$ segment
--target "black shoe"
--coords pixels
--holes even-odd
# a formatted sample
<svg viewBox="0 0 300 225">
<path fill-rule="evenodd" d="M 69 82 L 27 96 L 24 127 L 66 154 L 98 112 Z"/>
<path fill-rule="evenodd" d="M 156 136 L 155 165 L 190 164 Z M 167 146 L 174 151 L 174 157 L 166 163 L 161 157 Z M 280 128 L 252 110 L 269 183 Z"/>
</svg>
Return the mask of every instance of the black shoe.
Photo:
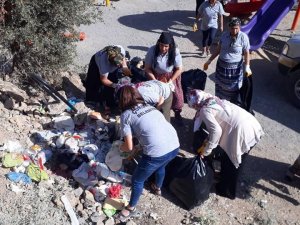
<svg viewBox="0 0 300 225">
<path fill-rule="evenodd" d="M 235 194 L 230 192 L 228 189 L 221 186 L 219 182 L 218 184 L 215 185 L 216 193 L 217 195 L 228 198 L 232 200 L 234 200 L 236 196 L 235 195 Z"/>
<path fill-rule="evenodd" d="M 175 112 L 175 123 L 180 126 L 183 126 L 183 119 L 181 115 L 180 114 L 180 113 Z"/>
</svg>

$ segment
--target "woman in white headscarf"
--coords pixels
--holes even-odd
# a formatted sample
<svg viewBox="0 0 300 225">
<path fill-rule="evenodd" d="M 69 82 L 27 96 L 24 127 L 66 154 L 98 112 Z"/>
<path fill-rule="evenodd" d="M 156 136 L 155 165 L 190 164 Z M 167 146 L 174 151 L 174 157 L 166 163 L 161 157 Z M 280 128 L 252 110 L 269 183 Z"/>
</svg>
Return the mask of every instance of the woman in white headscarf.
<svg viewBox="0 0 300 225">
<path fill-rule="evenodd" d="M 216 186 L 217 191 L 220 195 L 234 199 L 235 197 L 237 177 L 240 170 L 239 166 L 242 162 L 242 158 L 244 158 L 244 154 L 249 152 L 252 147 L 258 142 L 264 133 L 261 126 L 254 116 L 243 109 L 233 104 L 226 100 L 222 100 L 215 96 L 200 90 L 190 90 L 187 97 L 189 106 L 197 110 L 194 126 L 194 131 L 198 130 L 202 122 L 206 125 L 206 128 L 209 133 L 204 150 L 201 154 L 207 156 L 219 145 L 225 152 L 224 156 L 221 160 L 221 182 Z"/>
</svg>

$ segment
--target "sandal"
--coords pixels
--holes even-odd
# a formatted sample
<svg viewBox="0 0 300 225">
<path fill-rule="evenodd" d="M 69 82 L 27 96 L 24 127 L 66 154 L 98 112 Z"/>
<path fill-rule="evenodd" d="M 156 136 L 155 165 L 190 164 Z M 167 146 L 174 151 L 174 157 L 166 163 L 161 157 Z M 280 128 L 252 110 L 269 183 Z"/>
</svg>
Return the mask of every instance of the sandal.
<svg viewBox="0 0 300 225">
<path fill-rule="evenodd" d="M 123 208 L 119 215 L 119 220 L 122 222 L 124 222 L 132 217 L 135 217 L 138 213 L 136 209 L 136 207 L 135 207 L 132 209 L 131 209 L 127 206 L 124 208 Z"/>
<path fill-rule="evenodd" d="M 150 187 L 152 191 L 155 195 L 161 196 L 161 189 L 157 187 L 153 182 Z"/>
</svg>

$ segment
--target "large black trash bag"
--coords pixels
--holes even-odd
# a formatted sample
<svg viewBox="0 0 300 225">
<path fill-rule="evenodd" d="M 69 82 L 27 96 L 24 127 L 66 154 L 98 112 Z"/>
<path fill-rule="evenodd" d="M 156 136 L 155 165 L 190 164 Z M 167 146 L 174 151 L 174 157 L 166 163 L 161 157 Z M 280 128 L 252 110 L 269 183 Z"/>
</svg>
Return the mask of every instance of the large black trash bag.
<svg viewBox="0 0 300 225">
<path fill-rule="evenodd" d="M 181 83 L 183 91 L 184 97 L 184 102 L 187 103 L 186 95 L 187 95 L 188 88 L 204 90 L 205 88 L 206 83 L 207 75 L 203 70 L 197 69 L 192 69 L 182 73 L 181 78 Z"/>
<path fill-rule="evenodd" d="M 213 183 L 213 172 L 212 170 L 200 156 L 195 156 L 197 157 L 185 159 L 178 167 L 179 168 L 175 177 L 170 183 L 169 188 L 172 193 L 182 202 L 187 210 L 191 210 L 192 208 L 201 204 L 208 199 L 212 183 Z"/>
</svg>

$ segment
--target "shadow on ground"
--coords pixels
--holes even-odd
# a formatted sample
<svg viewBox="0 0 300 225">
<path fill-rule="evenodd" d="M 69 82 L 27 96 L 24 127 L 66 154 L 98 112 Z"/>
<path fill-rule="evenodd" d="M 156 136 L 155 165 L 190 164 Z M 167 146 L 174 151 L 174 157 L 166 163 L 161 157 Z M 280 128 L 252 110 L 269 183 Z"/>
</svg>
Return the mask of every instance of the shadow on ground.
<svg viewBox="0 0 300 225">
<path fill-rule="evenodd" d="M 249 155 L 246 159 L 243 171 L 239 179 L 246 184 L 244 187 L 239 187 L 238 197 L 243 198 L 249 196 L 249 188 L 255 187 L 256 189 L 260 189 L 266 193 L 270 193 L 270 194 L 283 199 L 292 204 L 296 206 L 300 205 L 299 199 L 294 199 L 291 195 L 287 187 L 288 186 L 300 188 L 300 178 L 296 178 L 293 182 L 285 180 L 285 175 L 290 165 L 285 163 L 280 162 L 264 158 L 260 158 L 255 156 Z M 260 180 L 265 180 L 268 184 L 267 186 L 260 184 Z"/>
<path fill-rule="evenodd" d="M 157 12 L 146 12 L 142 14 L 131 15 L 123 16 L 118 19 L 120 23 L 126 26 L 134 28 L 140 30 L 159 34 L 163 31 L 169 30 L 174 35 L 175 39 L 178 37 L 182 37 L 187 38 L 195 44 L 199 44 L 200 36 L 200 32 L 192 32 L 192 26 L 194 22 L 194 11 L 174 10 L 173 11 Z M 128 48 L 142 50 L 147 50 L 143 47 L 137 46 L 128 46 Z M 145 22 L 146 21 L 151 21 L 151 23 Z"/>
</svg>

